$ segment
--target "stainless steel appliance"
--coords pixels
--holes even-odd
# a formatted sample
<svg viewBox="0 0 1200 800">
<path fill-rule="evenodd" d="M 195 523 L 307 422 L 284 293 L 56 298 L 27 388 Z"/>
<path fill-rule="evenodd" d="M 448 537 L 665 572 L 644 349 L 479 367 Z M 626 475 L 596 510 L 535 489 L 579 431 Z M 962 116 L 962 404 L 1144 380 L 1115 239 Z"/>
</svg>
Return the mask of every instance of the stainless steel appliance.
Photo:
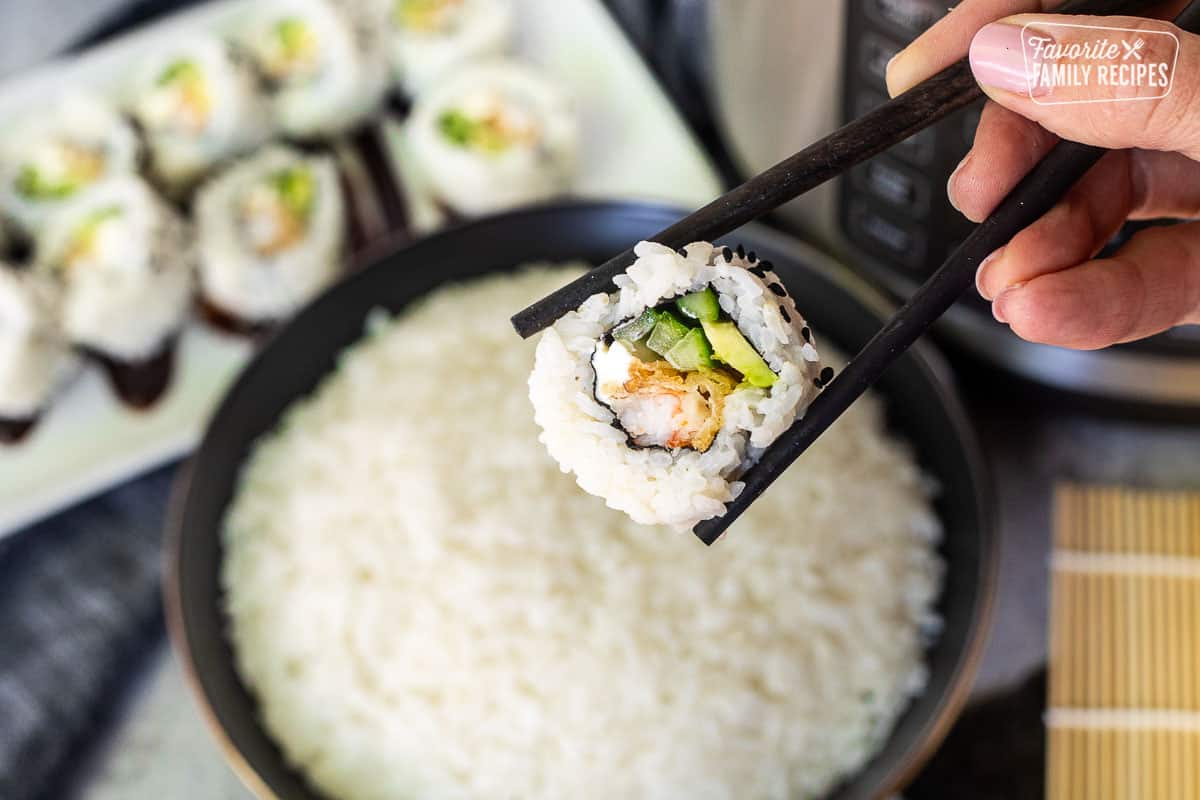
<svg viewBox="0 0 1200 800">
<path fill-rule="evenodd" d="M 738 168 L 747 174 L 759 171 L 886 99 L 884 72 L 891 55 L 947 12 L 946 0 L 710 0 L 708 7 L 711 96 L 719 127 Z M 974 107 L 951 117 L 862 166 L 843 179 L 793 203 L 782 212 L 784 219 L 833 251 L 871 280 L 902 297 L 911 292 L 964 237 L 971 227 L 946 201 L 945 182 L 972 142 L 980 108 Z M 973 295 L 965 297 L 945 318 L 941 331 L 960 347 L 1039 383 L 1081 394 L 1200 411 L 1200 328 L 1190 326 L 1138 343 L 1095 352 L 1072 351 L 1027 343 L 993 320 L 985 303 Z"/>
</svg>

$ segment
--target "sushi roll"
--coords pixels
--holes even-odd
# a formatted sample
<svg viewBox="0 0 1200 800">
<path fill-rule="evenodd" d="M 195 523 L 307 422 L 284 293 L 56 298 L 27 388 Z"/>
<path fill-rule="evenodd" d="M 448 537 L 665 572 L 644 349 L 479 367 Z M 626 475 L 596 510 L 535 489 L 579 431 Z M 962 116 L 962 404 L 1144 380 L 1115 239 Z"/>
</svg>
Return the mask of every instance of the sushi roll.
<svg viewBox="0 0 1200 800">
<path fill-rule="evenodd" d="M 411 149 L 438 201 L 450 211 L 461 215 L 478 215 L 551 198 L 567 189 L 574 175 L 579 124 L 572 102 L 560 88 L 527 66 L 511 62 L 492 61 L 462 67 L 418 100 L 409 123 Z"/>
<path fill-rule="evenodd" d="M 72 95 L 55 102 L 47 109 L 30 114 L 16 122 L 0 143 L 0 212 L 24 235 L 32 237 L 48 214 L 93 184 L 112 176 L 136 171 L 139 158 L 139 141 L 131 125 L 111 106 L 89 95 Z"/>
<path fill-rule="evenodd" d="M 408 99 L 417 97 L 452 68 L 466 62 L 505 55 L 512 39 L 514 13 L 511 0 L 384 0 L 383 4 L 389 40 L 389 57 L 396 83 Z"/>
<path fill-rule="evenodd" d="M 0 263 L 0 443 L 13 443 L 25 437 L 57 391 L 75 371 L 77 361 L 58 323 L 57 315 L 59 298 L 54 285 L 28 270 Z"/>
<path fill-rule="evenodd" d="M 70 341 L 104 366 L 119 397 L 133 407 L 149 407 L 165 390 L 170 380 L 176 338 L 186 320 L 191 303 L 194 261 L 188 228 L 178 214 L 138 176 L 123 176 L 101 184 L 50 217 L 36 243 L 35 268 L 61 286 L 63 327 Z"/>
<path fill-rule="evenodd" d="M 142 129 L 148 145 L 151 169 L 157 180 L 173 193 L 185 187 L 219 162 L 253 149 L 267 140 L 271 133 L 270 119 L 265 99 L 260 95 L 254 71 L 225 42 L 215 37 L 202 37 L 159 52 L 144 63 L 131 90 L 128 107 Z"/>
<path fill-rule="evenodd" d="M 276 125 L 286 136 L 300 140 L 320 139 L 345 132 L 361 124 L 381 106 L 388 85 L 388 68 L 381 33 L 367 16 L 354 11 L 354 7 L 323 0 L 274 0 L 259 7 L 247 24 L 246 34 L 241 40 L 266 85 Z"/>
<path fill-rule="evenodd" d="M 529 388 L 542 441 L 563 470 L 573 472 L 581 487 L 642 524 L 663 524 L 683 529 L 724 513 L 724 508 L 743 488 L 737 479 L 760 458 L 763 451 L 801 415 L 833 373 L 822 366 L 809 329 L 769 263 L 727 248 L 696 242 L 677 252 L 656 243 L 639 242 L 636 262 L 616 280 L 617 292 L 596 294 L 545 332 L 539 342 Z"/>
<path fill-rule="evenodd" d="M 209 318 L 223 327 L 242 332 L 255 332 L 285 318 L 335 280 L 341 268 L 345 238 L 345 207 L 338 172 L 331 157 L 305 154 L 277 145 L 242 161 L 200 188 L 194 204 L 200 253 L 200 287 Z"/>
</svg>

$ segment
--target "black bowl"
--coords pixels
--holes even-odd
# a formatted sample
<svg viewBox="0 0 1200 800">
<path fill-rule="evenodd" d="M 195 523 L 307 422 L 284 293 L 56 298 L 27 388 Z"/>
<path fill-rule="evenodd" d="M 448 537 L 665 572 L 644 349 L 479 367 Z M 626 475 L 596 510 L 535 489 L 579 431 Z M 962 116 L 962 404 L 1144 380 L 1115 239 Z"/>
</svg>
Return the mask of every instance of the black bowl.
<svg viewBox="0 0 1200 800">
<path fill-rule="evenodd" d="M 200 446 L 176 488 L 166 566 L 166 607 L 172 639 L 200 704 L 236 771 L 260 797 L 311 800 L 318 796 L 287 763 L 257 721 L 255 702 L 237 677 L 226 629 L 218 574 L 222 553 L 219 530 L 242 464 L 256 437 L 273 428 L 286 406 L 310 392 L 333 367 L 338 353 L 361 337 L 367 312 L 381 306 L 396 311 L 439 285 L 532 261 L 582 259 L 597 263 L 678 220 L 683 211 L 640 203 L 580 203 L 527 209 L 475 222 L 427 239 L 386 258 L 325 293 L 274 336 L 245 369 L 214 415 Z M 886 397 L 889 426 L 913 445 L 923 468 L 941 483 L 937 509 L 947 531 L 941 549 L 948 568 L 939 606 L 945 628 L 927 652 L 930 675 L 927 688 L 905 712 L 883 749 L 864 769 L 829 796 L 841 800 L 881 797 L 908 782 L 942 739 L 966 699 L 983 644 L 995 582 L 996 555 L 990 494 L 976 440 L 943 360 L 929 345 L 920 342 L 886 374 L 877 389 Z M 890 315 L 890 306 L 846 271 L 799 242 L 753 224 L 728 237 L 772 261 L 821 339 L 849 353 L 856 352 Z"/>
</svg>

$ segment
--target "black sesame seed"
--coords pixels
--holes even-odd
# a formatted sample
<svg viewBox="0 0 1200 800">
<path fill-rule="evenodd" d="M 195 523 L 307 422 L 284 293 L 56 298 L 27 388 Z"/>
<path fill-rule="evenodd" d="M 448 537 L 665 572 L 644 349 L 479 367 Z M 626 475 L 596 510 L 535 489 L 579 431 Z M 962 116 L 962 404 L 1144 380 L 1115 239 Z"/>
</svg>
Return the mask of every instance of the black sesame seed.
<svg viewBox="0 0 1200 800">
<path fill-rule="evenodd" d="M 813 383 L 817 388 L 821 388 L 823 387 L 823 383 L 821 381 L 819 377 L 813 379 Z"/>
<path fill-rule="evenodd" d="M 822 370 L 819 376 L 823 383 L 827 383 L 833 379 L 834 375 L 834 371 L 832 367 L 825 366 Z"/>
<path fill-rule="evenodd" d="M 731 263 L 733 258 L 733 251 L 728 246 L 724 246 L 722 251 L 722 255 L 727 263 Z"/>
<path fill-rule="evenodd" d="M 748 268 L 748 271 L 761 279 L 765 279 L 766 275 L 766 271 L 758 266 L 753 266 Z"/>
<path fill-rule="evenodd" d="M 687 249 L 686 247 L 682 247 L 677 250 L 678 254 L 685 258 L 689 257 L 688 256 Z"/>
<path fill-rule="evenodd" d="M 811 342 L 811 332 L 808 326 L 803 327 L 801 332 L 802 336 L 806 342 Z"/>
<path fill-rule="evenodd" d="M 784 297 L 787 293 L 783 286 L 777 283 L 773 283 L 768 285 L 768 289 L 774 293 L 778 296 Z"/>
<path fill-rule="evenodd" d="M 757 257 L 755 251 L 750 251 L 747 255 L 748 262 L 753 263 L 757 261 Z"/>
<path fill-rule="evenodd" d="M 781 314 L 784 320 L 789 323 L 791 322 L 790 316 L 787 310 L 784 306 L 780 305 L 779 308 Z"/>
<path fill-rule="evenodd" d="M 761 266 L 766 270 L 773 270 L 774 266 L 772 262 L 765 259 L 761 261 Z"/>
<path fill-rule="evenodd" d="M 737 254 L 739 258 L 743 258 L 744 260 L 746 254 L 743 246 L 740 242 L 736 249 Z"/>
</svg>

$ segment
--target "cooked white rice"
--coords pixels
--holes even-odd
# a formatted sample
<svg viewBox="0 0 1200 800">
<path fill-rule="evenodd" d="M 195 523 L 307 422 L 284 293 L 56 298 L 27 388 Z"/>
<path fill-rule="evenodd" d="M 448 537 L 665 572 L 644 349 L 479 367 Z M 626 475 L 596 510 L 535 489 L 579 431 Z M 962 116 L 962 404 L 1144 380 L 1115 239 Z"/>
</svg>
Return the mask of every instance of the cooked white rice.
<svg viewBox="0 0 1200 800">
<path fill-rule="evenodd" d="M 784 799 L 817 796 L 867 761 L 925 679 L 921 641 L 932 629 L 942 566 L 932 547 L 940 532 L 921 475 L 906 449 L 885 437 L 879 402 L 861 400 L 710 550 L 688 535 L 636 525 L 579 490 L 540 447 L 524 391 L 534 348 L 513 336 L 507 315 L 574 276 L 561 270 L 540 269 L 439 291 L 395 321 L 380 320 L 311 398 L 299 402 L 255 449 L 227 518 L 223 575 L 238 668 L 260 702 L 262 720 L 292 763 L 332 798 L 541 798 Z"/>
</svg>

